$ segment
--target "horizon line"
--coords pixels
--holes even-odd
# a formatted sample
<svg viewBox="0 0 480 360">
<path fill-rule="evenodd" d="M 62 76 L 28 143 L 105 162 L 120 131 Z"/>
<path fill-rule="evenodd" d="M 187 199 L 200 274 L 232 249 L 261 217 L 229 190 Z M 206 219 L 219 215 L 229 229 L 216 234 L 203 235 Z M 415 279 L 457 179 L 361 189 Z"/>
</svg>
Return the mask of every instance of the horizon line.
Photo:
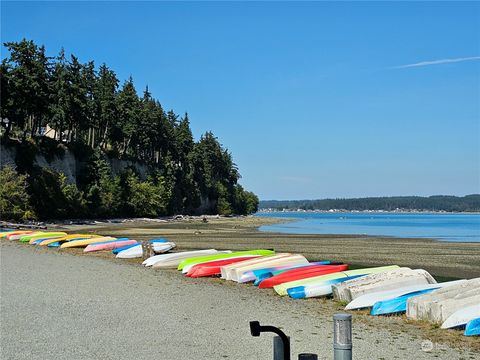
<svg viewBox="0 0 480 360">
<path fill-rule="evenodd" d="M 334 197 L 326 198 L 294 199 L 261 199 L 258 201 L 310 201 L 333 200 L 344 200 L 361 199 L 384 198 L 391 198 L 414 197 L 426 198 L 435 197 L 441 197 L 439 196 L 448 197 L 454 197 L 461 198 L 469 196 L 480 196 L 480 193 L 474 193 L 468 194 L 462 196 L 456 195 L 448 195 L 440 194 L 424 196 L 418 195 L 404 195 L 394 196 L 396 195 L 388 196 L 376 196 L 354 197 L 340 197 L 332 198 Z"/>
</svg>

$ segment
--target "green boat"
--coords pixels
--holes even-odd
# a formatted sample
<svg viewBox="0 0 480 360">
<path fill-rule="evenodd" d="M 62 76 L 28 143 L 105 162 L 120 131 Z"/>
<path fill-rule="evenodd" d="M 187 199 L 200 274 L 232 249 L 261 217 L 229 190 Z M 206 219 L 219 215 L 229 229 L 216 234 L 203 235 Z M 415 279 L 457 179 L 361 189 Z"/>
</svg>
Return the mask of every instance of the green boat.
<svg viewBox="0 0 480 360">
<path fill-rule="evenodd" d="M 28 242 L 32 240 L 33 239 L 46 239 L 48 238 L 65 236 L 68 234 L 64 232 L 45 232 L 43 233 L 34 233 L 36 234 L 22 236 L 19 240 L 21 242 Z"/>
<path fill-rule="evenodd" d="M 235 252 L 227 254 L 223 254 L 211 255 L 196 257 L 185 259 L 178 265 L 178 270 L 182 270 L 185 266 L 197 264 L 212 261 L 245 255 L 257 255 L 264 256 L 273 255 L 276 253 L 271 250 L 251 250 L 247 251 L 243 251 Z"/>
</svg>

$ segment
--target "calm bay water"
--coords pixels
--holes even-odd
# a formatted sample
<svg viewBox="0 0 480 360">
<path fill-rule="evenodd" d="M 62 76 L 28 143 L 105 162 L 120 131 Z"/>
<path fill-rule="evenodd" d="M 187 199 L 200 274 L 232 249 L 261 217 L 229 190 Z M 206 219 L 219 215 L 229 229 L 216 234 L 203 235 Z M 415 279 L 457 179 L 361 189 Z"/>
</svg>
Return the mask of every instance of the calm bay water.
<svg viewBox="0 0 480 360">
<path fill-rule="evenodd" d="M 414 238 L 430 238 L 442 241 L 471 242 L 480 242 L 480 214 L 456 214 L 406 213 L 312 213 L 290 212 L 267 213 L 259 212 L 255 216 L 293 218 L 299 221 L 264 226 L 260 227 L 261 231 L 277 232 L 295 234 L 346 234 L 377 235 Z"/>
</svg>

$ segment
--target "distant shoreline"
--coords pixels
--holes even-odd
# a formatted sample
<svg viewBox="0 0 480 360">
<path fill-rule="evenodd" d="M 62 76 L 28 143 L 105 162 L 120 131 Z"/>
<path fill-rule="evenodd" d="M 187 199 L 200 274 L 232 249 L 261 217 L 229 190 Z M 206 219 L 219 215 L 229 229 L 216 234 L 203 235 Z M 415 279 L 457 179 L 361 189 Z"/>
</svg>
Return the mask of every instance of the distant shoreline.
<svg viewBox="0 0 480 360">
<path fill-rule="evenodd" d="M 387 196 L 373 197 L 351 198 L 319 199 L 279 200 L 260 200 L 258 208 L 263 210 L 278 211 L 308 211 L 345 212 L 349 211 L 356 212 L 404 212 L 408 213 L 413 212 L 430 212 L 434 213 L 439 212 L 480 212 L 480 194 L 472 194 L 463 196 L 439 195 L 427 196 Z"/>
<path fill-rule="evenodd" d="M 480 214 L 480 212 L 476 211 L 468 212 L 470 211 L 456 211 L 452 212 L 446 211 L 419 210 L 414 209 L 410 210 L 346 210 L 342 209 L 320 210 L 304 210 L 300 209 L 294 210 L 290 210 L 263 209 L 259 209 L 254 215 L 261 213 L 322 213 L 326 214 L 345 213 L 385 214 Z"/>
<path fill-rule="evenodd" d="M 284 219 L 295 224 L 290 225 L 279 223 L 260 228 L 262 232 L 304 235 L 325 235 L 364 236 L 381 237 L 394 239 L 409 238 L 455 243 L 463 242 L 480 244 L 480 213 L 414 212 L 403 213 L 395 212 L 386 212 L 358 211 L 354 212 L 298 211 L 268 211 L 266 212 L 258 212 L 254 215 L 260 218 L 275 218 Z"/>
</svg>

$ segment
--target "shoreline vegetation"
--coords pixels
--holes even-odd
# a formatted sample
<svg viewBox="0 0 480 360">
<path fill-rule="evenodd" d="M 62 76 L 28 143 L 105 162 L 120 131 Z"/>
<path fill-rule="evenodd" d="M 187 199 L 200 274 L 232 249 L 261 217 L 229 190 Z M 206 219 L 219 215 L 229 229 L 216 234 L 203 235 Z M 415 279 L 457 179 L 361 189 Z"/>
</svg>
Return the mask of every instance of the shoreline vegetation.
<svg viewBox="0 0 480 360">
<path fill-rule="evenodd" d="M 92 61 L 82 63 L 75 55 L 67 56 L 62 47 L 57 56 L 48 56 L 45 47 L 23 38 L 22 41 L 4 43 L 5 56 L 0 67 L 1 95 L 0 134 L 1 138 L 0 191 L 0 212 L 2 220 L 131 217 L 153 217 L 177 214 L 249 214 L 258 211 L 258 198 L 254 193 L 244 190 L 239 181 L 241 175 L 232 155 L 211 131 L 207 131 L 196 141 L 193 136 L 188 115 L 179 116 L 172 110 L 167 110 L 151 93 L 147 85 L 140 96 L 131 77 L 121 85 L 116 73 L 104 63 L 99 66 Z"/>
<path fill-rule="evenodd" d="M 279 252 L 301 253 L 311 261 L 327 259 L 348 263 L 353 268 L 394 264 L 416 268 L 423 268 L 430 272 L 440 281 L 457 278 L 471 278 L 480 276 L 479 249 L 478 244 L 464 243 L 447 243 L 427 240 L 361 236 L 317 235 L 292 235 L 260 232 L 258 228 L 263 225 L 292 221 L 291 219 L 258 217 L 254 216 L 234 217 L 206 216 L 206 222 L 202 216 L 156 219 L 118 219 L 111 222 L 93 222 L 89 224 L 68 224 L 64 222 L 46 225 L 50 228 L 72 232 L 87 232 L 105 234 L 120 237 L 129 237 L 140 241 L 152 238 L 165 237 L 177 244 L 176 252 L 207 248 L 242 250 L 252 248 L 272 248 Z M 394 333 L 399 333 L 440 344 L 446 344 L 454 348 L 480 351 L 479 339 L 465 338 L 460 331 L 445 331 L 426 323 L 407 321 L 404 316 L 382 317 L 370 317 L 366 311 L 354 311 L 355 321 L 376 331 L 381 328 Z M 306 314 L 316 314 L 318 305 L 322 308 L 322 318 L 329 319 L 333 313 L 343 309 L 338 303 L 321 299 L 311 299 L 304 302 Z M 93 257 L 118 262 L 110 252 L 103 252 L 84 254 L 81 249 L 71 248 L 58 251 L 71 255 Z M 207 279 L 207 286 L 221 286 L 224 292 L 233 291 L 231 287 L 221 283 L 216 279 Z M 291 301 L 270 296 L 268 302 L 289 305 Z M 122 260 L 123 264 L 141 267 L 139 259 Z M 42 248 L 35 251 L 52 253 L 56 250 Z M 257 296 L 263 299 L 263 294 L 252 292 L 252 296 Z M 8 246 L 22 246 L 19 244 L 9 243 Z M 7 246 L 6 241 L 2 241 L 2 246 Z"/>
<path fill-rule="evenodd" d="M 441 211 L 427 210 L 407 209 L 385 210 L 351 210 L 341 209 L 319 210 L 309 210 L 299 209 L 293 210 L 285 209 L 279 210 L 266 208 L 268 209 L 259 209 L 257 213 L 279 213 L 277 214 L 286 213 L 318 213 L 322 214 L 335 213 L 354 213 L 367 214 L 371 213 L 376 214 L 480 214 L 480 211 Z"/>
</svg>

